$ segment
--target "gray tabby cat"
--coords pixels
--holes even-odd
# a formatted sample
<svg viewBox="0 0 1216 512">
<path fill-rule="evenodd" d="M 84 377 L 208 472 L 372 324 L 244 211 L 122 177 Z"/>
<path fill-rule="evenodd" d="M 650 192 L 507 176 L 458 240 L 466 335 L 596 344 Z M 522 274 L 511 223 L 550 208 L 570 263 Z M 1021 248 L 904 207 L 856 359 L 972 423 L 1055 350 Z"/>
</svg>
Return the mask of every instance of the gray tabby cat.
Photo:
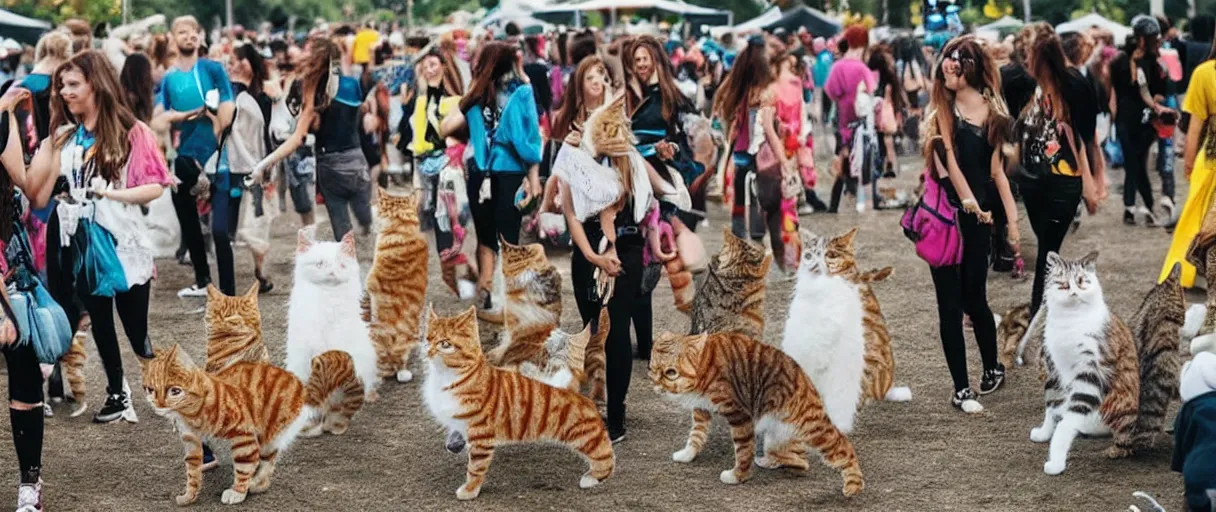
<svg viewBox="0 0 1216 512">
<path fill-rule="evenodd" d="M 1176 262 L 1170 273 L 1164 281 L 1156 286 L 1147 294 L 1132 321 L 1133 334 L 1136 341 L 1140 371 L 1140 386 L 1139 413 L 1134 430 L 1134 445 L 1137 450 L 1152 448 L 1158 433 L 1162 432 L 1169 403 L 1178 395 L 1178 377 L 1181 361 L 1179 331 L 1185 319 L 1186 304 L 1181 281 L 1181 264 Z"/>
<path fill-rule="evenodd" d="M 765 314 L 763 307 L 766 289 L 766 279 L 772 258 L 763 248 L 733 235 L 727 227 L 724 231 L 724 244 L 721 250 L 712 258 L 703 282 L 697 286 L 691 317 L 691 334 L 738 332 L 760 341 L 764 332 Z"/>
</svg>

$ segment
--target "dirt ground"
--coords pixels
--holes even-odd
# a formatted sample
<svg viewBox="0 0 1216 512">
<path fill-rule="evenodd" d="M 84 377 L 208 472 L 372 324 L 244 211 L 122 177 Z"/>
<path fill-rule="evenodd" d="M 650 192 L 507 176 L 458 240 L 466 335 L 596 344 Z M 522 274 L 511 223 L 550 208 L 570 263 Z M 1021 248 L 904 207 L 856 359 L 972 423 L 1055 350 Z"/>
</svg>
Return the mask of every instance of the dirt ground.
<svg viewBox="0 0 1216 512">
<path fill-rule="evenodd" d="M 577 483 L 586 466 L 573 454 L 548 444 L 500 448 L 479 499 L 470 504 L 457 502 L 453 492 L 464 480 L 465 457 L 445 452 L 442 434 L 421 403 L 420 382 L 382 384 L 380 401 L 365 407 L 344 436 L 301 440 L 283 456 L 269 493 L 251 497 L 240 507 L 246 510 L 284 511 L 307 510 L 768 510 L 997 511 L 1127 510 L 1133 491 L 1148 491 L 1173 511 L 1182 508 L 1180 477 L 1168 469 L 1173 440 L 1166 437 L 1157 451 L 1129 460 L 1107 460 L 1102 453 L 1109 439 L 1076 441 L 1065 474 L 1053 477 L 1042 473 L 1048 447 L 1028 441 L 1029 430 L 1041 421 L 1043 399 L 1036 371 L 1015 368 L 1003 390 L 984 398 L 985 413 L 967 417 L 950 406 L 950 381 L 940 346 L 930 273 L 900 233 L 897 212 L 855 213 L 849 200 L 846 214 L 803 216 L 803 225 L 818 233 L 835 234 L 858 225 L 860 263 L 867 267 L 894 265 L 895 276 L 875 288 L 894 337 L 897 384 L 910 386 L 915 397 L 911 403 L 877 403 L 862 410 L 852 439 L 866 477 L 866 491 L 852 500 L 841 497 L 839 475 L 818 463 L 806 475 L 757 469 L 751 481 L 734 487 L 720 483 L 717 474 L 734 463 L 729 433 L 718 417 L 707 449 L 690 465 L 671 462 L 671 453 L 683 446 L 689 425 L 688 413 L 658 398 L 647 381 L 644 362 L 635 362 L 629 399 L 628 440 L 616 446 L 617 470 L 613 477 L 592 490 L 579 490 Z M 94 425 L 88 419 L 103 401 L 103 374 L 93 346 L 88 347 L 89 414 L 70 419 L 64 406 L 47 423 L 44 464 L 48 510 L 169 510 L 184 487 L 182 448 L 168 421 L 153 415 L 139 390 L 133 396 L 141 422 Z M 1107 300 L 1118 315 L 1128 319 L 1157 275 L 1170 239 L 1164 230 L 1122 226 L 1120 190 L 1116 186 L 1102 209 L 1065 242 L 1066 257 L 1100 249 L 1099 272 Z M 161 348 L 178 342 L 201 362 L 205 341 L 200 299 L 179 300 L 174 292 L 190 283 L 191 271 L 170 260 L 160 261 L 150 320 L 152 341 Z M 261 300 L 265 337 L 274 361 L 282 361 L 297 216 L 289 213 L 278 219 L 270 269 L 278 288 Z M 989 295 L 993 311 L 1001 312 L 1029 298 L 1030 282 L 999 274 L 990 276 Z M 768 294 L 766 339 L 779 342 L 793 282 L 772 280 Z M 220 468 L 207 474 L 196 510 L 221 510 L 220 493 L 231 484 L 232 467 L 223 446 Z M 687 331 L 688 319 L 674 309 L 666 281 L 654 294 L 655 330 Z M 440 312 L 451 314 L 464 307 L 439 280 L 433 254 L 428 295 Z M 568 256 L 553 252 L 551 257 L 566 276 L 563 328 L 575 328 L 579 322 L 568 279 Z M 714 205 L 709 226 L 700 230 L 710 251 L 719 247 L 727 213 Z M 16 465 L 11 447 L 0 448 L 0 482 L 15 482 Z M 237 253 L 239 289 L 252 283 L 252 264 L 247 251 Z M 124 363 L 133 387 L 139 389 L 138 364 L 124 347 Z M 920 164 L 908 159 L 899 182 L 910 187 Z M 1023 219 L 1024 252 L 1033 265 L 1033 235 Z M 979 361 L 975 345 L 969 343 L 970 370 L 978 386 Z M 10 440 L 7 420 L 0 423 L 0 446 Z M 371 243 L 362 243 L 360 258 L 366 267 Z M 818 187 L 825 200 L 831 183 L 825 178 Z M 11 489 L 6 483 L 0 493 L 8 503 Z M 1111 181 L 1122 183 L 1122 172 L 1115 171 Z M 424 366 L 415 360 L 415 372 L 421 377 Z"/>
</svg>

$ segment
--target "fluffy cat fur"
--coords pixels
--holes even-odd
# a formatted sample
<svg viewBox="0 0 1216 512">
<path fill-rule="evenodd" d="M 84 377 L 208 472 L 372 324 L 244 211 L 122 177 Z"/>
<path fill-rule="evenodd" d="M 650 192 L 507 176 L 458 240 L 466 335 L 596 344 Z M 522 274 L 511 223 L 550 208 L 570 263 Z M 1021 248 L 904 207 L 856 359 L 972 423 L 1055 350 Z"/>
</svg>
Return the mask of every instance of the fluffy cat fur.
<svg viewBox="0 0 1216 512">
<path fill-rule="evenodd" d="M 733 235 L 727 227 L 724 231 L 723 247 L 711 260 L 704 281 L 697 289 L 691 316 L 691 334 L 738 332 L 759 340 L 763 339 L 765 320 L 763 305 L 766 291 L 766 280 L 772 257 L 761 247 Z"/>
<path fill-rule="evenodd" d="M 370 338 L 368 325 L 361 318 L 360 306 L 361 284 L 353 234 L 348 233 L 341 242 L 315 241 L 315 228 L 309 227 L 299 231 L 293 286 L 289 302 L 285 368 L 305 382 L 309 382 L 313 357 L 330 350 L 346 352 L 353 360 L 356 374 L 362 383 L 367 398 L 374 399 L 376 386 L 379 381 L 377 369 L 377 355 Z"/>
<path fill-rule="evenodd" d="M 258 305 L 259 284 L 255 282 L 249 291 L 242 296 L 228 297 L 213 285 L 208 285 L 205 319 L 208 340 L 205 371 L 215 373 L 239 362 L 269 362 L 269 355 L 262 338 L 260 313 Z"/>
<path fill-rule="evenodd" d="M 232 445 L 234 480 L 232 487 L 223 492 L 221 500 L 224 504 L 242 503 L 249 493 L 261 493 L 268 489 L 278 456 L 310 425 L 316 423 L 334 393 L 346 390 L 346 399 L 340 408 L 341 418 L 327 419 L 326 427 L 335 433 L 342 433 L 350 417 L 364 403 L 349 355 L 335 351 L 326 352 L 313 360 L 314 379 L 307 386 L 290 373 L 267 363 L 237 362 L 213 374 L 198 368 L 177 344 L 168 351 L 158 353 L 153 360 L 141 360 L 145 397 L 157 415 L 168 418 L 175 424 L 186 450 L 186 491 L 175 499 L 178 505 L 187 505 L 197 500 L 202 484 L 202 438 L 228 440 Z"/>
<path fill-rule="evenodd" d="M 735 466 L 720 473 L 720 480 L 727 484 L 742 483 L 750 477 L 755 450 L 755 437 L 762 434 L 765 456 L 755 459 L 757 465 L 770 468 L 786 466 L 807 470 L 806 447 L 816 448 L 827 465 L 841 471 L 844 495 L 850 497 L 862 492 L 864 481 L 852 444 L 826 416 L 819 394 L 810 380 L 793 359 L 779 350 L 739 333 L 689 335 L 681 337 L 666 332 L 655 339 L 648 375 L 659 394 L 693 410 L 695 414 L 709 415 L 711 410 L 724 416 L 730 425 L 735 455 Z M 707 432 L 694 429 L 684 448 L 672 455 L 677 462 L 690 462 L 703 446 Z"/>
<path fill-rule="evenodd" d="M 1030 303 L 1023 303 L 1009 310 L 1002 316 L 997 328 L 997 340 L 999 348 L 999 362 L 1007 368 L 1013 368 L 1018 345 L 1029 329 L 1030 321 Z M 1019 356 L 1019 364 L 1021 364 Z"/>
<path fill-rule="evenodd" d="M 544 441 L 556 442 L 577 451 L 591 467 L 580 479 L 580 488 L 594 487 L 612 474 L 615 462 L 612 446 L 595 405 L 590 399 L 569 390 L 550 386 L 514 372 L 493 367 L 482 353 L 475 308 L 471 308 L 455 317 L 439 317 L 430 309 L 426 334 L 426 351 L 428 371 L 423 387 L 424 402 L 432 415 L 449 433 L 449 445 L 456 435 L 467 440 L 469 448 L 466 481 L 456 491 L 457 499 L 464 500 L 475 499 L 479 494 L 496 447 L 504 444 Z"/>
<path fill-rule="evenodd" d="M 526 361 L 518 365 L 518 370 L 526 376 L 536 379 L 556 387 L 566 388 L 576 392 L 581 392 L 586 388 L 586 396 L 599 403 L 606 401 L 606 359 L 605 344 L 611 325 L 607 307 L 602 307 L 599 316 L 586 325 L 582 331 L 574 334 L 569 334 L 559 329 L 553 330 L 544 346 L 545 361 L 541 363 Z"/>
<path fill-rule="evenodd" d="M 377 237 L 374 259 L 366 279 L 367 300 L 363 304 L 366 308 L 363 316 L 371 322 L 370 335 L 376 350 L 378 371 L 381 378 L 393 376 L 400 382 L 408 382 L 414 377 L 408 367 L 409 355 L 420 340 L 419 322 L 427 285 L 429 251 L 428 245 L 419 228 L 418 207 L 415 194 L 399 196 L 382 189 L 378 201 L 378 211 L 381 227 Z"/>
<path fill-rule="evenodd" d="M 84 366 L 87 360 L 87 356 L 84 343 L 90 331 L 90 325 L 84 325 L 74 334 L 68 351 L 62 356 L 60 363 L 63 377 L 67 382 L 71 400 L 77 404 L 70 414 L 70 417 L 77 417 L 83 414 L 88 408 L 86 397 L 87 387 L 84 374 Z"/>
<path fill-rule="evenodd" d="M 1045 307 L 1038 316 L 1044 317 L 1043 352 L 1042 360 L 1046 370 L 1045 396 L 1046 404 L 1043 424 L 1031 430 L 1030 439 L 1038 444 L 1050 441 L 1049 456 L 1043 472 L 1056 476 L 1065 470 L 1068 453 L 1077 434 L 1096 435 L 1113 434 L 1114 445 L 1106 452 L 1109 457 L 1122 457 L 1131 454 L 1140 392 L 1140 372 L 1134 338 L 1131 331 L 1106 305 L 1096 271 L 1097 252 L 1093 252 L 1077 261 L 1064 260 L 1058 253 L 1048 254 L 1046 285 L 1044 295 Z"/>
<path fill-rule="evenodd" d="M 1164 430 L 1168 406 L 1178 394 L 1178 377 L 1181 361 L 1179 331 L 1185 320 L 1186 303 L 1181 280 L 1181 264 L 1176 262 L 1165 280 L 1155 286 L 1145 297 L 1139 309 L 1132 319 L 1132 331 L 1136 344 L 1139 361 L 1140 379 L 1139 411 L 1134 430 L 1135 450 L 1150 449 L 1154 446 L 1157 435 Z"/>
<path fill-rule="evenodd" d="M 835 425 L 844 433 L 852 432 L 856 410 L 871 400 L 907 401 L 912 397 L 907 387 L 893 387 L 894 361 L 884 317 L 869 282 L 885 279 L 890 273 L 890 267 L 861 274 L 857 269 L 853 241 L 856 234 L 855 230 L 829 240 L 802 230 L 800 234 L 802 250 L 796 283 L 784 332 L 782 350 L 793 358 L 809 377 L 822 397 L 825 410 Z"/>
<path fill-rule="evenodd" d="M 542 365 L 547 359 L 545 344 L 560 322 L 561 310 L 561 276 L 557 268 L 548 261 L 541 244 L 515 245 L 499 240 L 503 274 L 506 282 L 506 299 L 504 307 L 505 328 L 501 335 L 499 345 L 487 354 L 490 361 L 499 366 L 516 366 L 524 362 Z"/>
</svg>

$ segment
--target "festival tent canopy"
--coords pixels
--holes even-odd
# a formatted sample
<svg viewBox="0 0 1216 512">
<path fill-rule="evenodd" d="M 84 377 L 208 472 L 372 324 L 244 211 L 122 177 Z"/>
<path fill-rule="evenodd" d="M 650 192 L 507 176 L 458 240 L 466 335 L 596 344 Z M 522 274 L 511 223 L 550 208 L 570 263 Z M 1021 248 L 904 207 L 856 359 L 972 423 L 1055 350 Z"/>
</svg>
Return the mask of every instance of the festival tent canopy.
<svg viewBox="0 0 1216 512">
<path fill-rule="evenodd" d="M 0 8 L 0 33 L 24 43 L 31 44 L 36 43 L 39 36 L 52 28 L 51 23 L 38 20 L 22 16 Z"/>
<path fill-rule="evenodd" d="M 1080 32 L 1085 31 L 1095 26 L 1111 32 L 1114 37 L 1116 44 L 1122 44 L 1125 39 L 1132 34 L 1132 29 L 1126 26 L 1108 19 L 1096 13 L 1091 13 L 1071 21 L 1060 24 L 1056 28 L 1056 33 Z"/>
<path fill-rule="evenodd" d="M 807 6 L 799 6 L 783 12 L 781 18 L 765 26 L 764 29 L 769 32 L 782 28 L 791 33 L 797 32 L 799 28 L 805 27 L 813 36 L 829 37 L 841 32 L 841 23 L 824 12 Z"/>
<path fill-rule="evenodd" d="M 614 13 L 618 11 L 655 10 L 680 15 L 686 18 L 693 18 L 704 21 L 717 20 L 729 23 L 734 14 L 729 11 L 720 10 L 688 4 L 679 0 L 588 0 L 583 2 L 555 5 L 535 11 L 539 14 L 578 13 L 597 11 L 610 11 Z"/>
<path fill-rule="evenodd" d="M 781 19 L 781 9 L 775 6 L 769 9 L 760 15 L 752 19 L 733 26 L 722 26 L 711 28 L 711 35 L 715 37 L 720 37 L 726 33 L 743 34 L 761 31 L 764 27 Z"/>
<path fill-rule="evenodd" d="M 1023 26 L 1023 22 L 1010 16 L 1006 15 L 994 22 L 980 26 L 975 29 L 978 31 L 996 31 L 998 32 L 1018 28 Z"/>
</svg>

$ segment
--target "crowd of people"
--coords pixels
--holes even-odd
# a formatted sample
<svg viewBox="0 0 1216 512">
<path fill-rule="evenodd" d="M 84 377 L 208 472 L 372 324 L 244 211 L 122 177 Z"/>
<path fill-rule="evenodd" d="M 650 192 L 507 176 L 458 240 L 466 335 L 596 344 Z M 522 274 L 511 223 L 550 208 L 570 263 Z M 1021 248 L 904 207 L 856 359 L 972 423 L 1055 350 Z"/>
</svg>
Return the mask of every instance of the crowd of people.
<svg viewBox="0 0 1216 512">
<path fill-rule="evenodd" d="M 163 34 L 131 31 L 96 42 L 87 23 L 76 19 L 42 37 L 30 56 L 7 60 L 1 107 L 0 239 L 28 238 L 29 244 L 7 243 L 4 269 L 29 264 L 76 330 L 90 328 L 106 372 L 106 398 L 93 420 L 105 424 L 134 414 L 121 360 L 114 310 L 137 358 L 153 358 L 147 315 L 155 249 L 144 230 L 150 206 L 166 192 L 181 231 L 177 259 L 193 268 L 195 282 L 177 295 L 204 298 L 214 278 L 223 294 L 236 295 L 234 252 L 239 243 L 250 249 L 262 294 L 275 288 L 267 266 L 272 221 L 290 205 L 304 226 L 315 223 L 314 208 L 324 204 L 335 241 L 352 231 L 369 236 L 379 188 L 413 183 L 448 286 L 463 299 L 476 301 L 482 319 L 500 322 L 502 304 L 492 291 L 498 244 L 535 236 L 572 250 L 571 277 L 583 322 L 598 317 L 597 272 L 618 277 L 608 309 L 613 327 L 607 346 L 607 428 L 613 443 L 625 437 L 625 400 L 633 358 L 649 358 L 655 267 L 677 257 L 690 269 L 705 257 L 695 233 L 706 217 L 707 196 L 721 194 L 730 211 L 732 232 L 743 239 L 768 240 L 777 269 L 792 273 L 799 259 L 799 215 L 838 213 L 847 194 L 857 210 L 905 208 L 911 198 L 886 181 L 901 174 L 900 155 L 922 154 L 927 173 L 961 209 L 962 261 L 933 269 L 943 348 L 953 382 L 953 405 L 967 412 L 982 410 L 978 398 L 1001 387 L 1005 368 L 997 361 L 996 326 L 987 303 L 987 274 L 996 262 L 1020 258 L 1019 198 L 1038 243 L 1030 314 L 1040 308 L 1048 253 L 1059 251 L 1084 209 L 1093 214 L 1107 193 L 1107 168 L 1124 168 L 1124 222 L 1171 228 L 1175 237 L 1162 276 L 1181 260 L 1187 287 L 1195 281 L 1190 251 L 1216 234 L 1206 213 L 1212 204 L 1210 113 L 1216 112 L 1211 17 L 1189 20 L 1185 39 L 1165 18 L 1137 17 L 1122 47 L 1104 31 L 1058 34 L 1044 22 L 1029 25 L 1005 42 L 960 36 L 937 48 L 907 35 L 877 42 L 859 25 L 829 36 L 802 31 L 717 38 L 687 27 L 662 36 L 575 29 L 526 36 L 514 25 L 480 35 L 460 28 L 433 38 L 409 36 L 396 26 L 319 23 L 306 35 L 238 28 L 209 33 L 191 16 L 174 19 Z M 18 511 L 40 511 L 44 379 L 60 377 L 26 345 L 18 344 L 11 310 L 0 329 L 7 364 L 12 430 L 21 474 Z M 112 283 L 74 271 L 108 243 L 116 251 L 126 282 Z M 973 328 L 984 366 L 978 392 L 971 388 L 966 367 L 964 324 Z M 1173 163 L 1180 149 L 1191 188 L 1182 209 L 1175 206 Z M 815 192 L 820 171 L 834 180 L 826 204 Z M 1162 191 L 1155 195 L 1147 175 L 1155 163 Z M 817 151 L 831 156 L 829 169 L 816 168 Z M 625 133 L 613 132 L 613 115 L 627 119 Z M 651 234 L 669 225 L 674 244 Z M 476 250 L 465 251 L 468 228 L 474 230 Z M 1185 144 L 1173 145 L 1175 125 L 1185 132 Z"/>
</svg>

